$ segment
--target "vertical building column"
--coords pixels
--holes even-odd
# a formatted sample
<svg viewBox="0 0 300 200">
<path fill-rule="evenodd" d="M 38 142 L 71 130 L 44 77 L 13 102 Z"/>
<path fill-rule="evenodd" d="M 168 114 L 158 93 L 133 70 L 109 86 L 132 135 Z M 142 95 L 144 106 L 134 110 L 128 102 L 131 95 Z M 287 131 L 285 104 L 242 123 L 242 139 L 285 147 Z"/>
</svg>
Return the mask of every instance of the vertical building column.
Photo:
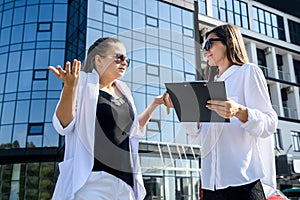
<svg viewBox="0 0 300 200">
<path fill-rule="evenodd" d="M 273 47 L 267 47 L 265 50 L 264 48 L 266 60 L 268 73 L 269 76 L 274 78 L 279 79 L 278 71 L 278 67 L 277 64 L 275 48 Z"/>
<path fill-rule="evenodd" d="M 246 50 L 249 58 L 249 62 L 253 63 L 257 63 L 258 62 L 257 58 L 256 45 L 256 44 L 252 42 L 248 42 L 250 43 L 245 44 Z"/>
</svg>

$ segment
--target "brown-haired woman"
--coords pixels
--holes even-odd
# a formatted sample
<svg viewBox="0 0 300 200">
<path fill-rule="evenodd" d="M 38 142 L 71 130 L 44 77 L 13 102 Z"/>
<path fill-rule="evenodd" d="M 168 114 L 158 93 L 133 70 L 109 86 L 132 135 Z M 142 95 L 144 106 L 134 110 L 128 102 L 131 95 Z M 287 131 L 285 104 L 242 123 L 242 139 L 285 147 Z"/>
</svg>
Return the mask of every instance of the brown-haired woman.
<svg viewBox="0 0 300 200">
<path fill-rule="evenodd" d="M 194 143 L 200 144 L 202 149 L 201 154 L 201 175 L 203 194 L 203 200 L 262 200 L 273 193 L 276 186 L 273 135 L 276 129 L 278 121 L 277 114 L 273 109 L 271 104 L 266 81 L 262 72 L 256 64 L 249 63 L 241 33 L 237 27 L 229 24 L 225 24 L 214 28 L 206 34 L 206 42 L 204 48 L 204 53 L 207 58 L 208 64 L 208 68 L 207 79 L 211 81 L 224 81 L 228 98 L 228 101 L 209 100 L 207 106 L 209 109 L 214 111 L 224 118 L 230 119 L 230 123 L 185 123 L 188 134 Z M 214 67 L 218 70 L 209 70 Z"/>
</svg>

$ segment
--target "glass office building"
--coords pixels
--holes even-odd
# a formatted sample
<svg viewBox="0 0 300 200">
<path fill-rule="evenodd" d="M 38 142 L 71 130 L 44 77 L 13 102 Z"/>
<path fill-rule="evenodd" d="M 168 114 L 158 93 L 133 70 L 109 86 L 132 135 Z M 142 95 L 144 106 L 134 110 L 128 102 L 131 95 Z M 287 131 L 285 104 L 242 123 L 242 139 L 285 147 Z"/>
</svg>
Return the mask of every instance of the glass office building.
<svg viewBox="0 0 300 200">
<path fill-rule="evenodd" d="M 0 200 L 29 199 L 51 199 L 58 173 L 58 163 L 63 159 L 64 138 L 58 135 L 52 125 L 52 116 L 60 95 L 63 83 L 47 70 L 48 65 L 63 65 L 66 61 L 76 58 L 84 62 L 87 49 L 97 38 L 110 36 L 119 38 L 126 46 L 128 56 L 132 61 L 123 79 L 131 89 L 139 114 L 143 111 L 155 96 L 163 94 L 165 90 L 164 82 L 190 81 L 201 79 L 206 63 L 205 59 L 199 50 L 203 42 L 206 31 L 215 26 L 227 22 L 239 26 L 243 35 L 250 61 L 259 65 L 266 76 L 273 106 L 279 117 L 279 127 L 274 135 L 277 151 L 283 154 L 292 153 L 294 161 L 300 160 L 300 131 L 299 127 L 300 113 L 299 87 L 300 73 L 300 40 L 299 35 L 300 27 L 299 18 L 267 6 L 255 1 L 239 0 L 87 0 L 0 0 Z M 184 128 L 179 122 L 173 109 L 168 116 L 164 107 L 160 106 L 154 113 L 140 141 L 140 158 L 144 181 L 147 191 L 146 199 L 185 200 L 199 200 L 199 193 L 201 168 L 199 159 L 200 155 L 200 147 L 191 143 Z M 298 186 L 295 180 L 290 180 L 289 177 L 298 177 L 296 172 L 285 172 L 278 176 L 278 183 Z M 284 183 L 279 178 L 287 173 L 292 173 Z M 286 166 L 293 167 L 293 161 L 289 160 Z"/>
<path fill-rule="evenodd" d="M 58 173 L 57 163 L 61 161 L 63 155 L 64 139 L 57 134 L 52 125 L 52 116 L 60 95 L 63 83 L 47 70 L 48 65 L 63 65 L 65 61 L 77 58 L 83 62 L 87 48 L 99 37 L 113 36 L 123 41 L 127 49 L 127 54 L 132 60 L 130 67 L 122 79 L 126 82 L 133 92 L 138 112 L 142 112 L 155 96 L 160 95 L 165 92 L 164 82 L 191 80 L 196 80 L 195 57 L 194 20 L 192 11 L 165 2 L 154 0 L 93 0 L 85 1 L 75 0 L 71 1 L 61 0 L 21 0 L 17 1 L 0 1 L 0 58 L 1 62 L 0 71 L 0 154 L 1 158 L 0 173 L 0 199 L 50 199 L 53 191 Z M 148 194 L 146 199 L 198 199 L 200 174 L 199 163 L 199 147 L 190 145 L 184 130 L 178 121 L 174 111 L 167 115 L 165 108 L 161 107 L 155 111 L 145 132 L 145 136 L 141 138 L 140 153 L 141 165 Z"/>
</svg>

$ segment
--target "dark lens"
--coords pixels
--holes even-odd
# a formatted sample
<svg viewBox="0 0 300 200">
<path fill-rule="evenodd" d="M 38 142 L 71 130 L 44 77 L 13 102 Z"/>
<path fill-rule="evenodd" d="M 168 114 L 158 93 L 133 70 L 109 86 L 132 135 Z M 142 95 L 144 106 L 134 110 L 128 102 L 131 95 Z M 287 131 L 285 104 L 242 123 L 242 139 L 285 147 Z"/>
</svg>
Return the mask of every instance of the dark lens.
<svg viewBox="0 0 300 200">
<path fill-rule="evenodd" d="M 207 51 L 211 48 L 211 44 L 210 40 L 207 40 L 204 46 L 204 50 Z"/>
<path fill-rule="evenodd" d="M 126 61 L 127 65 L 128 66 L 129 66 L 130 60 L 131 59 L 127 58 L 124 54 L 116 54 L 116 59 L 115 60 L 117 64 L 121 64 L 119 63 Z"/>
</svg>

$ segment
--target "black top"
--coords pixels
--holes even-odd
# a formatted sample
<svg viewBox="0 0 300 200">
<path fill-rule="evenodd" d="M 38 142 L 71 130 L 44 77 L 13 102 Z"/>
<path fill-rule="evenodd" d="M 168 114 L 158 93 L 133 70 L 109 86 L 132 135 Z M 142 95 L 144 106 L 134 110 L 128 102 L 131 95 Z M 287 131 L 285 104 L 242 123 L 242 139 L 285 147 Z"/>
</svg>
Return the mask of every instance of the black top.
<svg viewBox="0 0 300 200">
<path fill-rule="evenodd" d="M 100 90 L 99 95 L 96 114 L 97 115 L 95 129 L 94 161 L 93 171 L 104 171 L 113 175 L 121 179 L 128 184 L 133 187 L 133 180 L 131 159 L 129 137 L 130 130 L 133 123 L 134 118 L 134 114 L 133 110 L 125 96 L 119 98 L 115 98 L 106 92 Z"/>
</svg>

